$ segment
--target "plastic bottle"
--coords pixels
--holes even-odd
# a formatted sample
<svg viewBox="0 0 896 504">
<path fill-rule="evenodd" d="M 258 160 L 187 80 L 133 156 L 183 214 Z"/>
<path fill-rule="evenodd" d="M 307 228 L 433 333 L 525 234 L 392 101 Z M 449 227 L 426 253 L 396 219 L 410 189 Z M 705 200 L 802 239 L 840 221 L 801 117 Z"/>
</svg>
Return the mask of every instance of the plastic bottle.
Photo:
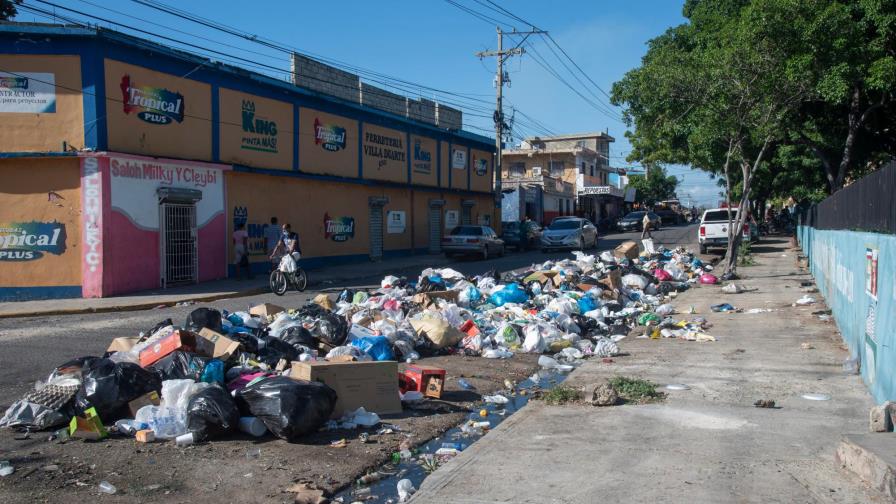
<svg viewBox="0 0 896 504">
<path fill-rule="evenodd" d="M 474 389 L 476 388 L 464 379 L 462 378 L 458 380 L 458 385 L 464 389 L 467 390 L 476 390 Z"/>
<path fill-rule="evenodd" d="M 107 494 L 113 494 L 117 493 L 117 488 L 112 484 L 104 480 L 99 483 L 99 492 Z"/>
<path fill-rule="evenodd" d="M 441 448 L 452 449 L 459 451 L 462 451 L 465 447 L 462 443 L 456 442 L 453 443 L 449 442 L 446 442 L 442 443 Z"/>
</svg>

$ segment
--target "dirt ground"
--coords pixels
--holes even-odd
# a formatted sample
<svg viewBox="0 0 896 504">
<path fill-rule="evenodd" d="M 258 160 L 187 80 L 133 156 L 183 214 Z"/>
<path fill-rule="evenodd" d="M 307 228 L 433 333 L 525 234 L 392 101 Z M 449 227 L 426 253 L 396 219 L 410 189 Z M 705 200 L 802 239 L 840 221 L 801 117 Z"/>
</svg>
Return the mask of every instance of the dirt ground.
<svg viewBox="0 0 896 504">
<path fill-rule="evenodd" d="M 50 432 L 32 433 L 28 439 L 16 439 L 17 433 L 7 429 L 0 431 L 0 460 L 8 460 L 16 469 L 12 475 L 0 478 L 0 502 L 174 502 L 207 503 L 238 502 L 269 503 L 292 502 L 294 496 L 284 491 L 295 482 L 310 482 L 328 492 L 334 492 L 349 485 L 360 476 L 384 463 L 409 435 L 413 445 L 421 444 L 462 422 L 478 402 L 480 395 L 504 388 L 504 380 L 520 381 L 531 375 L 537 367 L 535 355 L 519 354 L 508 360 L 493 360 L 457 355 L 426 358 L 420 363 L 446 368 L 447 378 L 442 400 L 428 399 L 415 408 L 406 408 L 402 414 L 382 416 L 383 422 L 398 426 L 400 433 L 376 435 L 377 429 L 320 431 L 295 443 L 288 443 L 271 435 L 258 439 L 243 434 L 182 448 L 171 442 L 140 444 L 129 438 L 117 438 L 94 442 L 71 440 L 63 443 L 48 440 Z M 101 494 L 98 489 L 100 481 L 108 481 L 118 489 L 115 495 Z M 477 388 L 476 392 L 462 389 L 456 381 L 462 377 Z M 345 448 L 333 448 L 329 444 L 343 438 L 349 441 Z M 365 430 L 371 434 L 369 443 L 362 443 L 357 437 Z"/>
</svg>

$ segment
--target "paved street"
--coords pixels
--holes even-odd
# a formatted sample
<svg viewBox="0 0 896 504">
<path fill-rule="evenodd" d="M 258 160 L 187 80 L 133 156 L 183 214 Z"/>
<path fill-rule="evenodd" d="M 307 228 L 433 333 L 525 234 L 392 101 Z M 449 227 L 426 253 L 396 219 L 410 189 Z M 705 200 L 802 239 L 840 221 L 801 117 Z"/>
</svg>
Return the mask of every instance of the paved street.
<svg viewBox="0 0 896 504">
<path fill-rule="evenodd" d="M 169 318 L 180 324 L 197 305 L 133 311 L 0 319 L 0 341 L 5 349 L 0 370 L 0 408 L 5 408 L 33 385 L 34 381 L 45 376 L 55 366 L 80 355 L 101 355 L 114 337 L 131 336 L 149 329 L 161 320 Z M 542 261 L 568 256 L 568 251 L 545 254 L 537 250 L 523 253 L 510 252 L 504 257 L 485 261 L 466 259 L 447 261 L 441 256 L 428 256 L 422 259 L 420 265 L 393 272 L 388 269 L 389 261 L 367 265 L 370 270 L 376 272 L 343 285 L 327 285 L 301 293 L 292 292 L 280 298 L 270 293 L 252 296 L 214 301 L 207 304 L 232 311 L 243 310 L 258 303 L 269 302 L 291 307 L 299 306 L 325 289 L 330 290 L 347 286 L 374 285 L 386 274 L 399 274 L 415 278 L 426 265 L 426 259 L 441 266 L 447 265 L 469 275 L 481 274 L 491 270 L 505 271 L 523 267 Z M 655 234 L 655 243 L 669 246 L 691 243 L 695 238 L 695 226 L 682 226 L 663 229 Z M 598 250 L 611 249 L 626 240 L 640 238 L 640 233 L 611 234 L 600 239 Z"/>
</svg>

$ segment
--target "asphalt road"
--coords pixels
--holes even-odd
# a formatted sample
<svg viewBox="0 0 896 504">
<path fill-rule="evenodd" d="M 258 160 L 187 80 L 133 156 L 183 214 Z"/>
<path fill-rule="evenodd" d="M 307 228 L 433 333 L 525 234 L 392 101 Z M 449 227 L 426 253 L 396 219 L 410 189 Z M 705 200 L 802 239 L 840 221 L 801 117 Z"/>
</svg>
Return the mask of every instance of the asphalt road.
<svg viewBox="0 0 896 504">
<path fill-rule="evenodd" d="M 101 355 L 114 337 L 135 336 L 141 331 L 147 331 L 162 320 L 170 318 L 176 323 L 182 323 L 190 312 L 199 306 L 194 305 L 159 309 L 109 313 L 66 315 L 44 317 L 0 319 L 0 341 L 2 348 L 0 355 L 0 408 L 4 409 L 32 387 L 35 381 L 44 379 L 54 367 L 76 357 L 88 355 Z M 521 253 L 510 252 L 504 257 L 484 261 L 460 259 L 451 264 L 453 268 L 467 275 L 477 275 L 493 270 L 501 272 L 525 267 L 548 260 L 569 257 L 569 252 L 543 253 L 538 250 Z M 299 307 L 322 290 L 314 290 L 277 297 L 271 293 L 247 297 L 221 300 L 209 304 L 215 307 L 232 311 L 243 310 L 260 303 L 269 302 L 288 307 Z M 696 250 L 696 225 L 665 228 L 653 233 L 655 244 L 670 247 L 683 245 Z M 601 236 L 597 251 L 612 249 L 624 241 L 640 239 L 640 232 Z M 379 278 L 359 278 L 354 286 L 378 284 Z M 329 285 L 324 288 L 330 290 L 346 286 Z M 399 272 L 410 277 L 420 272 Z"/>
</svg>

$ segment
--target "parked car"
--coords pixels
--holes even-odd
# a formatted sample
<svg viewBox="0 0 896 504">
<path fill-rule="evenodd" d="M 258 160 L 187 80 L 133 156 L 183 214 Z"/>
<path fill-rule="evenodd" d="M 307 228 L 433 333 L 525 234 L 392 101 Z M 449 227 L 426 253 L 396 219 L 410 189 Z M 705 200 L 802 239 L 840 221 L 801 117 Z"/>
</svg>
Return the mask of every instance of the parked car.
<svg viewBox="0 0 896 504">
<path fill-rule="evenodd" d="M 541 241 L 541 250 L 545 252 L 555 249 L 581 249 L 597 247 L 598 235 L 596 227 L 588 220 L 577 217 L 560 217 L 554 219 L 548 228 L 543 230 Z"/>
<path fill-rule="evenodd" d="M 506 247 L 513 247 L 519 250 L 525 250 L 537 248 L 540 245 L 542 233 L 542 229 L 537 223 L 530 221 L 522 222 L 506 222 L 502 223 L 502 233 L 501 238 L 504 242 Z"/>
<path fill-rule="evenodd" d="M 698 239 L 700 252 L 706 254 L 709 248 L 727 248 L 728 242 L 729 210 L 725 208 L 708 209 L 703 213 L 698 232 Z M 751 242 L 754 238 L 758 240 L 758 228 L 747 221 L 742 230 L 743 238 Z M 732 222 L 737 219 L 738 209 L 732 208 L 730 211 L 730 218 Z"/>
<path fill-rule="evenodd" d="M 462 225 L 454 228 L 450 231 L 449 235 L 444 237 L 442 241 L 442 249 L 447 257 L 453 257 L 459 255 L 477 255 L 486 260 L 491 255 L 504 256 L 505 244 L 489 226 L 473 225 Z"/>
<path fill-rule="evenodd" d="M 617 225 L 620 230 L 624 232 L 637 231 L 641 231 L 643 228 L 643 219 L 646 211 L 634 211 L 636 212 L 631 212 L 621 219 L 619 221 Z M 648 213 L 652 231 L 653 230 L 660 230 L 662 222 L 659 216 L 653 212 Z"/>
<path fill-rule="evenodd" d="M 684 221 L 683 220 L 682 216 L 678 213 L 670 209 L 669 209 L 656 210 L 656 214 L 660 217 L 662 224 L 667 225 L 676 225 Z"/>
</svg>

